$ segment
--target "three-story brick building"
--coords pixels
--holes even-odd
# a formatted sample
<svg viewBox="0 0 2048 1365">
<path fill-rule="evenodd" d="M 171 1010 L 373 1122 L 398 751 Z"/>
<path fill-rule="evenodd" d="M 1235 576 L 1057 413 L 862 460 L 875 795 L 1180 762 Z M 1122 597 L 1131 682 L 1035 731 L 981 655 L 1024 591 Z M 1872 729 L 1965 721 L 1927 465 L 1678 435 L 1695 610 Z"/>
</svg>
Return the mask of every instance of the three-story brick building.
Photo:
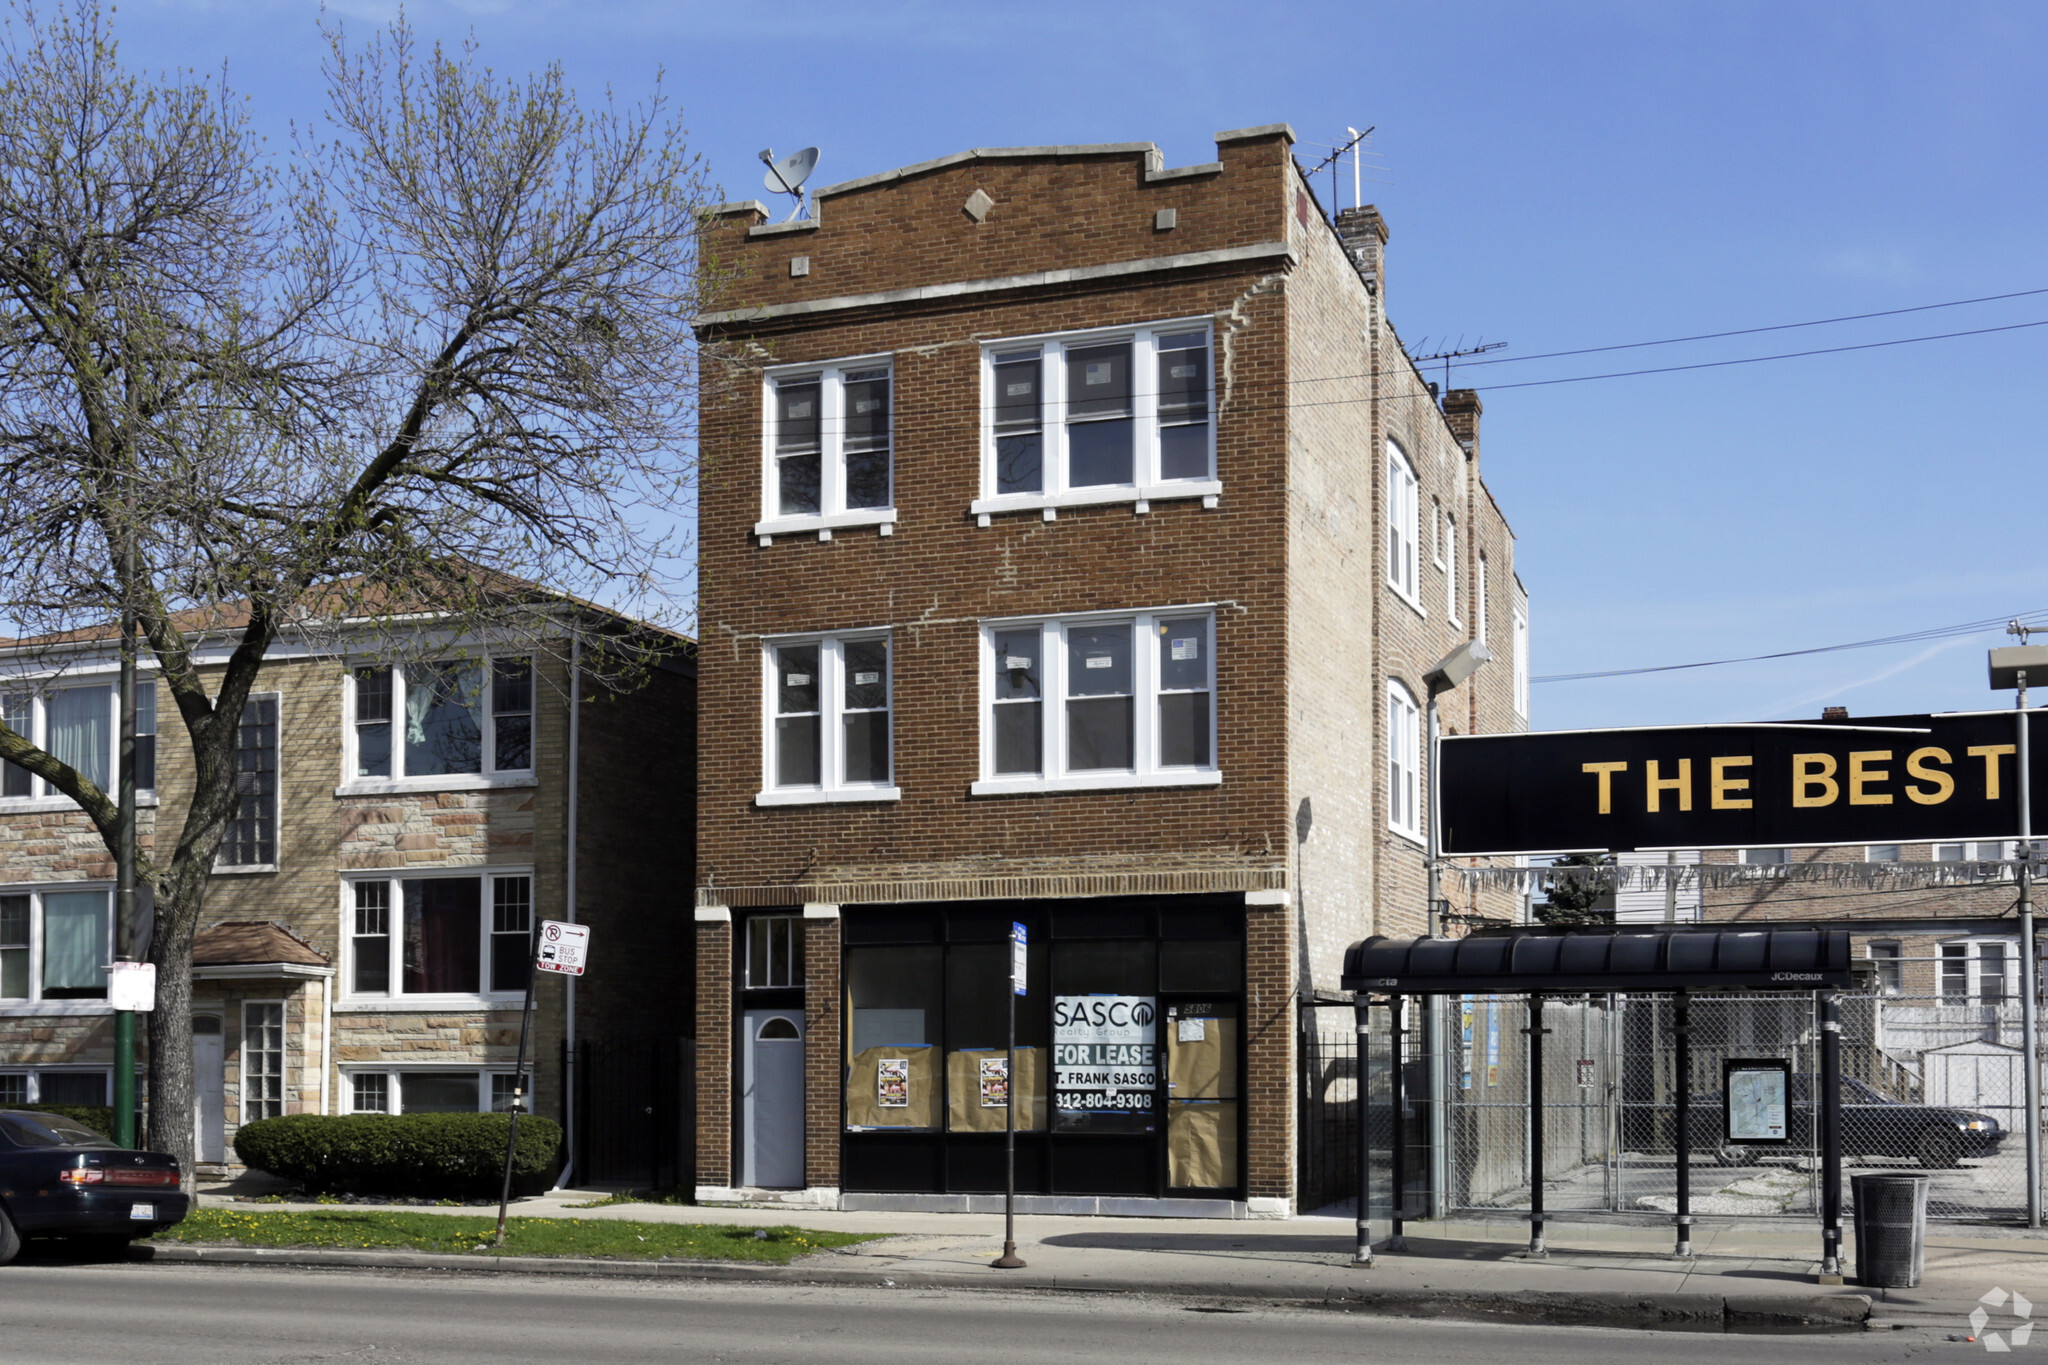
<svg viewBox="0 0 2048 1365">
<path fill-rule="evenodd" d="M 1295 1201 L 1293 1092 L 1300 1010 L 1337 986 L 1342 949 L 1372 931 L 1419 933 L 1424 921 L 1423 672 L 1460 641 L 1483 636 L 1500 661 L 1443 702 L 1451 731 L 1524 726 L 1527 616 L 1509 528 L 1480 478 L 1477 395 L 1432 396 L 1385 317 L 1385 223 L 1365 206 L 1328 221 L 1292 156 L 1287 126 L 1220 133 L 1214 162 L 1168 169 L 1151 143 L 977 150 L 816 190 L 812 218 L 774 225 L 757 202 L 722 206 L 714 248 L 743 271 L 727 310 L 704 317 L 700 594 L 706 705 L 700 763 L 697 907 L 698 1197 L 959 1208 L 1002 1188 L 1007 993 L 1013 924 L 1028 934 L 1028 992 L 1017 1001 L 1018 1188 L 1062 1208 L 1281 1214 Z"/>
</svg>

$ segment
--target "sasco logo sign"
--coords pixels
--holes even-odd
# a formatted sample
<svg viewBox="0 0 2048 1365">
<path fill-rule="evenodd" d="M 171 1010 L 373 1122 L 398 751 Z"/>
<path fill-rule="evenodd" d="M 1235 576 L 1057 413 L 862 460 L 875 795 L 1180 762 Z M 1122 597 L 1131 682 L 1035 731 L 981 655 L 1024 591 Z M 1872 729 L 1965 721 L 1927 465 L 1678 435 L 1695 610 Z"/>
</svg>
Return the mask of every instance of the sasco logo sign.
<svg viewBox="0 0 2048 1365">
<path fill-rule="evenodd" d="M 1133 1028 L 1148 1030 L 1156 1015 L 1153 999 L 1141 997 L 1091 996 L 1086 997 L 1056 996 L 1053 1014 L 1055 1027 L 1059 1029 L 1118 1030 Z"/>
</svg>

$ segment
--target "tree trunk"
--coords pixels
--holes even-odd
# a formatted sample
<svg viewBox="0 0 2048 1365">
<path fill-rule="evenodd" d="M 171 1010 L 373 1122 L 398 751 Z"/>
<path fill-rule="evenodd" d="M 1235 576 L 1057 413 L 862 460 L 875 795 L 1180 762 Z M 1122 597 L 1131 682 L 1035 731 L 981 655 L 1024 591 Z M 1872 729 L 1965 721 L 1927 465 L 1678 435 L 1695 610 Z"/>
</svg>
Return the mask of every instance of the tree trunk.
<svg viewBox="0 0 2048 1365">
<path fill-rule="evenodd" d="M 150 959 L 157 967 L 156 1007 L 148 1016 L 150 1075 L 147 1148 L 176 1156 L 188 1190 L 192 1189 L 195 1163 L 195 1101 L 191 1043 L 192 965 L 193 932 L 169 930 L 164 921 L 191 925 L 197 914 L 177 913 L 184 908 L 160 906 L 159 928 L 150 946 Z"/>
</svg>

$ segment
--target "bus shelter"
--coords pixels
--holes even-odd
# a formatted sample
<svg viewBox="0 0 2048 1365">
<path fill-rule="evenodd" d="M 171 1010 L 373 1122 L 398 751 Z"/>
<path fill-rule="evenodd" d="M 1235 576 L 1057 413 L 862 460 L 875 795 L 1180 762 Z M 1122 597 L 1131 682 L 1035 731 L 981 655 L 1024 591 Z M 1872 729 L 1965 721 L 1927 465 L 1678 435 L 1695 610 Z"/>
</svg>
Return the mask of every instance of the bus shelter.
<svg viewBox="0 0 2048 1365">
<path fill-rule="evenodd" d="M 1532 929 L 1476 933 L 1463 939 L 1371 937 L 1347 949 L 1342 986 L 1354 993 L 1360 1047 L 1359 1200 L 1355 1264 L 1372 1264 L 1369 1199 L 1373 1125 L 1365 1121 L 1365 1061 L 1373 1007 L 1386 1007 L 1392 1039 L 1391 1097 L 1397 1117 L 1405 1106 L 1401 1035 L 1404 1003 L 1408 997 L 1525 994 L 1528 1004 L 1527 1049 L 1531 1256 L 1544 1255 L 1543 1006 L 1546 998 L 1662 991 L 1673 995 L 1675 1067 L 1676 1255 L 1690 1256 L 1691 1075 L 1689 993 L 1749 991 L 1816 994 L 1820 1020 L 1817 1132 L 1821 1166 L 1822 1276 L 1825 1281 L 1841 1275 L 1841 1167 L 1842 1161 L 1840 1023 L 1835 992 L 1852 986 L 1850 936 L 1846 929 L 1769 929 L 1703 927 L 1682 929 L 1568 931 Z M 1790 1101 L 1765 1058 L 1724 1085 L 1724 1101 L 1744 1124 L 1784 1120 Z M 1402 1248 L 1405 1145 L 1397 1122 L 1391 1147 L 1393 1191 L 1390 1249 Z"/>
</svg>

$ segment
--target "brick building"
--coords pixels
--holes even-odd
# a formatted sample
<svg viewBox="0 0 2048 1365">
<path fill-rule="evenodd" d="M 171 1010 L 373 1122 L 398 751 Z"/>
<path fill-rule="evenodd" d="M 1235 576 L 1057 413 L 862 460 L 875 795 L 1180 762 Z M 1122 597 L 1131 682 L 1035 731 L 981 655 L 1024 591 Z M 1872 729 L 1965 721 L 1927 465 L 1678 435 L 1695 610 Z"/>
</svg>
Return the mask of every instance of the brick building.
<svg viewBox="0 0 2048 1365">
<path fill-rule="evenodd" d="M 1291 154 L 1292 130 L 1275 125 L 1218 134 L 1216 161 L 1168 169 L 1151 143 L 974 150 L 816 190 L 812 218 L 777 225 L 752 201 L 718 209 L 712 248 L 741 273 L 729 309 L 704 317 L 700 593 L 707 705 L 701 732 L 697 883 L 698 1197 L 949 1208 L 1002 1189 L 1005 1009 L 1012 924 L 1028 931 L 1028 991 L 1017 1003 L 1018 1189 L 1066 1208 L 1282 1214 L 1296 1199 L 1294 1093 L 1302 1011 L 1337 990 L 1343 948 L 1371 932 L 1419 933 L 1424 923 L 1423 671 L 1464 639 L 1486 637 L 1498 662 L 1442 702 L 1450 732 L 1525 726 L 1527 609 L 1508 525 L 1481 480 L 1478 396 L 1454 391 L 1439 406 L 1385 317 L 1387 226 L 1370 206 L 1328 220 Z M 1490 893 L 1464 910 L 1509 917 L 1509 896 Z"/>
<path fill-rule="evenodd" d="M 673 988 L 692 945 L 679 917 L 663 913 L 691 862 L 695 676 L 683 645 L 631 692 L 595 686 L 570 633 L 619 629 L 618 619 L 592 613 L 533 645 L 411 644 L 394 666 L 388 626 L 365 631 L 358 655 L 275 647 L 241 721 L 240 802 L 209 890 L 193 957 L 196 1148 L 202 1167 L 233 1164 L 232 1133 L 241 1122 L 280 1114 L 487 1110 L 509 1102 L 532 917 L 577 919 L 594 925 L 590 973 L 575 990 L 551 978 L 536 993 L 537 1112 L 567 1119 L 559 1060 L 564 1037 L 666 1036 L 672 1049 L 688 1028 L 687 991 Z M 0 1103 L 108 1103 L 114 1031 L 104 968 L 112 953 L 112 859 L 88 820 L 69 799 L 9 765 L 0 776 Z M 115 657 L 104 639 L 0 652 L 8 723 L 110 790 L 115 761 Z M 157 690 L 146 663 L 139 686 L 141 849 L 181 826 L 190 791 L 190 754 L 166 705 L 160 743 Z M 224 665 L 235 634 L 195 633 L 203 667 Z"/>
</svg>

